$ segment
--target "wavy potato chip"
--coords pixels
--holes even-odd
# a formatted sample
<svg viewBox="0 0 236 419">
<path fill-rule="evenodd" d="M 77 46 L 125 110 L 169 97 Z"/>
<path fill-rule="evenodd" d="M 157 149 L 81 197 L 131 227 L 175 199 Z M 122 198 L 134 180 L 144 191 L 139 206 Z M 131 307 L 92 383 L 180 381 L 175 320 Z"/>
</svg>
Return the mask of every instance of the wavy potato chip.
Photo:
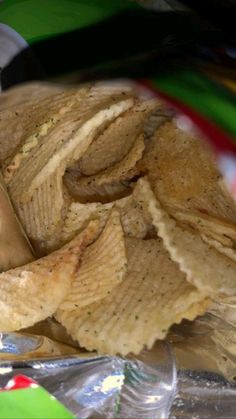
<svg viewBox="0 0 236 419">
<path fill-rule="evenodd" d="M 61 169 L 58 169 L 58 171 L 49 177 L 33 194 L 30 201 L 25 204 L 19 203 L 18 207 L 17 205 L 19 216 L 23 224 L 28 235 L 33 243 L 35 248 L 39 255 L 42 253 L 48 253 L 51 249 L 51 243 L 52 237 L 54 242 L 57 242 L 59 234 L 62 228 L 71 200 L 69 195 L 62 182 L 62 174 Z"/>
<path fill-rule="evenodd" d="M 100 223 L 100 229 L 102 230 L 106 223 L 111 209 L 114 207 L 118 208 L 121 218 L 121 222 L 125 235 L 129 237 L 143 238 L 152 231 L 152 221 L 150 216 L 143 203 L 142 191 L 139 187 L 139 184 L 135 184 L 131 195 L 111 202 L 105 203 L 98 202 L 86 203 L 72 202 L 67 212 L 64 224 L 60 232 L 59 238 L 57 236 L 54 245 L 59 246 L 67 242 L 74 237 L 74 235 L 82 230 L 88 223 L 90 221 L 94 219 L 98 219 Z"/>
<path fill-rule="evenodd" d="M 77 171 L 69 171 L 65 177 L 65 183 L 72 195 L 81 201 L 90 202 L 109 198 L 115 200 L 119 195 L 129 190 L 129 186 L 128 181 L 139 173 L 136 167 L 136 163 L 141 159 L 145 147 L 143 134 L 141 134 L 136 140 L 133 146 L 127 155 L 121 161 L 99 173 L 93 176 L 83 177 L 78 177 Z"/>
<path fill-rule="evenodd" d="M 34 100 L 26 102 L 4 110 L 0 114 L 0 162 L 4 164 L 7 158 L 7 164 L 11 162 L 11 154 L 16 154 L 16 150 L 27 142 L 30 142 L 31 138 L 38 135 L 40 137 L 44 131 L 45 124 L 51 123 L 52 127 L 60 123 L 61 119 L 65 117 L 68 112 L 73 112 L 78 114 L 78 109 L 85 103 L 90 102 L 92 108 L 95 103 L 96 98 L 100 97 L 100 103 L 106 101 L 109 103 L 119 96 L 120 99 L 130 96 L 131 92 L 130 88 L 124 85 L 113 86 L 106 83 L 97 83 L 93 86 L 89 85 L 69 89 L 52 97 L 46 97 Z"/>
<path fill-rule="evenodd" d="M 221 253 L 225 254 L 229 257 L 236 261 L 236 225 L 226 221 L 221 220 L 211 216 L 204 214 L 200 214 L 202 215 L 192 213 L 177 211 L 174 218 L 181 222 L 182 225 L 189 225 L 199 232 L 202 239 Z"/>
<path fill-rule="evenodd" d="M 55 140 L 58 148 L 48 161 L 48 147 L 43 146 L 36 151 L 37 146 L 32 150 L 30 150 L 26 158 L 22 160 L 21 164 L 8 185 L 10 193 L 12 199 L 24 226 L 31 239 L 40 247 L 42 241 L 48 241 L 57 234 L 57 230 L 62 226 L 64 220 L 61 214 L 66 212 L 62 178 L 67 164 L 72 160 L 82 154 L 92 140 L 98 128 L 106 121 L 111 120 L 132 105 L 132 99 L 127 99 L 111 105 L 108 109 L 103 109 L 98 112 L 81 126 L 62 148 L 58 144 L 58 138 L 50 136 L 50 150 Z M 40 160 L 39 152 L 48 162 L 41 166 L 44 159 Z M 36 153 L 37 157 L 37 161 L 32 157 L 31 152 Z M 35 176 L 35 170 L 40 167 L 42 168 Z M 65 126 L 63 130 L 68 130 Z"/>
<path fill-rule="evenodd" d="M 139 183 L 142 188 L 145 201 L 149 212 L 152 217 L 153 223 L 157 230 L 158 234 L 163 240 L 165 246 L 173 260 L 178 263 L 181 270 L 186 273 L 187 280 L 196 286 L 200 290 L 209 296 L 213 296 L 219 293 L 223 293 L 227 295 L 231 295 L 236 292 L 236 262 L 225 255 L 219 252 L 214 248 L 202 240 L 202 238 L 193 230 L 184 228 L 184 226 L 178 225 L 174 219 L 169 216 L 167 212 L 163 209 L 153 193 L 149 184 L 145 179 L 140 179 Z"/>
<path fill-rule="evenodd" d="M 74 274 L 77 270 L 82 251 L 91 241 L 96 233 L 97 226 L 97 222 L 91 222 L 87 229 L 78 236 L 70 243 L 59 250 L 41 259 L 39 259 L 21 267 L 9 270 L 0 274 L 0 307 L 1 311 L 0 322 L 0 331 L 12 331 L 27 327 L 52 315 L 57 309 L 60 303 L 69 289 Z"/>
<path fill-rule="evenodd" d="M 94 96 L 91 91 L 91 98 L 88 94 L 86 100 L 81 101 L 63 116 L 62 114 L 60 123 L 56 123 L 46 134 L 39 137 L 36 144 L 25 153 L 14 171 L 14 176 L 7 182 L 10 193 L 16 198 L 20 196 L 22 200 L 28 200 L 31 196 L 34 190 L 40 186 L 46 178 L 56 170 L 59 166 L 64 168 L 64 170 L 80 157 L 86 150 L 100 128 L 111 121 L 123 112 L 133 105 L 133 98 L 128 98 L 121 100 L 117 97 L 112 102 L 112 98 L 108 99 L 106 95 L 103 101 L 101 95 Z M 4 172 L 5 177 L 8 171 L 7 167 Z"/>
<path fill-rule="evenodd" d="M 11 268 L 22 265 L 31 261 L 35 258 L 34 257 L 31 246 L 15 214 L 8 196 L 2 177 L 0 172 L 0 240 L 1 244 L 0 249 L 0 272 L 5 271 Z"/>
<path fill-rule="evenodd" d="M 127 154 L 129 152 L 135 141 L 137 136 L 142 133 L 146 122 L 155 109 L 159 104 L 157 100 L 144 100 L 138 102 L 129 110 L 112 122 L 91 144 L 85 153 L 77 164 L 76 168 L 80 174 L 88 176 L 93 175 L 121 161 Z"/>
<path fill-rule="evenodd" d="M 194 319 L 198 314 L 202 314 L 206 309 L 208 303 L 201 292 L 187 282 L 183 273 L 179 271 L 178 265 L 173 262 L 164 248 L 161 239 L 150 240 L 133 239 L 129 238 L 125 240 L 128 260 L 128 271 L 122 282 L 107 297 L 84 308 L 78 308 L 72 311 L 58 310 L 56 316 L 58 321 L 64 325 L 69 333 L 83 347 L 89 350 L 96 350 L 100 353 L 126 355 L 131 352 L 138 354 L 144 347 L 151 348 L 156 339 L 163 339 L 166 335 L 170 326 L 174 323 L 179 323 L 183 318 Z"/>
<path fill-rule="evenodd" d="M 14 86 L 10 88 L 5 91 L 1 92 L 0 101 L 0 112 L 10 107 L 15 107 L 20 105 L 24 105 L 28 102 L 38 101 L 45 98 L 58 94 L 62 92 L 66 89 L 65 85 L 58 84 L 46 82 L 27 82 Z"/>
<path fill-rule="evenodd" d="M 127 263 L 123 229 L 121 225 L 119 212 L 113 208 L 109 217 L 105 227 L 98 239 L 85 250 L 82 258 L 81 265 L 72 282 L 70 290 L 61 304 L 59 309 L 71 311 L 77 307 L 81 308 L 102 299 L 108 295 L 123 279 L 127 269 Z"/>
<path fill-rule="evenodd" d="M 88 91 L 90 87 L 84 87 L 77 89 L 69 89 L 66 91 L 56 95 L 42 99 L 28 102 L 12 107 L 0 112 L 0 161 L 5 169 L 9 164 L 13 170 L 14 161 L 12 161 L 12 154 L 20 156 L 20 163 L 25 155 L 22 156 L 21 148 L 26 144 L 31 144 L 33 149 L 39 142 L 41 137 L 47 134 L 49 128 L 53 128 L 60 120 L 62 116 L 66 114 L 74 105 L 78 106 L 80 102 L 84 97 Z M 18 169 L 19 162 L 17 161 L 16 169 Z M 32 139 L 34 144 L 32 146 Z"/>
<path fill-rule="evenodd" d="M 82 204 L 77 202 L 73 202 L 69 208 L 65 221 L 65 223 L 62 229 L 60 237 L 61 242 L 65 242 L 74 236 L 76 232 L 80 231 L 87 225 L 90 220 L 95 219 L 99 219 L 100 221 L 101 228 L 104 228 L 110 210 L 113 206 L 113 202 L 105 204 L 99 203 L 94 203 Z"/>
<path fill-rule="evenodd" d="M 235 224 L 236 222 L 236 206 L 232 198 L 227 191 L 223 184 L 213 156 L 201 139 L 192 136 L 177 127 L 173 120 L 164 124 L 158 129 L 153 137 L 147 143 L 143 159 L 140 163 L 140 167 L 142 171 L 147 173 L 148 178 L 155 194 L 158 199 L 171 215 L 175 216 L 175 211 L 182 211 L 190 214 L 194 213 L 200 216 L 205 214 Z"/>
<path fill-rule="evenodd" d="M 88 222 L 95 219 L 99 220 L 100 231 L 104 228 L 111 210 L 114 207 L 118 208 L 121 216 L 121 222 L 125 235 L 131 237 L 144 238 L 150 231 L 152 227 L 150 220 L 150 215 L 148 219 L 146 212 L 145 213 L 141 202 L 139 202 L 139 197 L 142 202 L 142 197 L 136 193 L 136 184 L 131 195 L 118 200 L 106 203 L 97 202 L 87 203 L 85 204 L 77 202 L 72 202 L 69 208 L 65 218 L 64 224 L 60 230 L 59 235 L 52 238 L 51 240 L 47 241 L 48 249 L 53 249 L 58 248 L 70 240 L 79 232 L 87 226 Z"/>
</svg>

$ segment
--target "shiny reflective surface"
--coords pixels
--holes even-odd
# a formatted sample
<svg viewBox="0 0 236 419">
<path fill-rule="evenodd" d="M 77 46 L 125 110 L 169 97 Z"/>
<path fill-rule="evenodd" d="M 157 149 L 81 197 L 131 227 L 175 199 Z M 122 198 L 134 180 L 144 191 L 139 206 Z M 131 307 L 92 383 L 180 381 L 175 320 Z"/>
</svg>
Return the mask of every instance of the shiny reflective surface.
<svg viewBox="0 0 236 419">
<path fill-rule="evenodd" d="M 24 374 L 36 380 L 60 400 L 79 418 L 133 418 L 152 419 L 181 418 L 185 419 L 200 418 L 235 418 L 236 404 L 236 343 L 235 302 L 227 300 L 214 303 L 209 313 L 193 322 L 184 322 L 179 326 L 174 327 L 168 337 L 167 342 L 157 342 L 152 351 L 144 351 L 137 357 L 130 356 L 129 358 L 98 356 L 94 353 L 89 353 L 78 347 L 73 341 L 69 341 L 64 329 L 50 319 L 25 333 L 0 334 L 0 386 L 4 385 L 14 375 L 19 373 Z"/>
</svg>

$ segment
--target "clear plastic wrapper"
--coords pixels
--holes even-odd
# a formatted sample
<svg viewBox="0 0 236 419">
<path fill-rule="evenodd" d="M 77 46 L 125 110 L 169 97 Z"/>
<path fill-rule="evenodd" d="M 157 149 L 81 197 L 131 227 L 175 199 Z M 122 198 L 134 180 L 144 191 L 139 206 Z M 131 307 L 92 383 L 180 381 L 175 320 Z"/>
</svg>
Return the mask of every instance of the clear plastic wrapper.
<svg viewBox="0 0 236 419">
<path fill-rule="evenodd" d="M 213 306 L 212 312 L 192 323 L 186 322 L 172 329 L 166 342 L 157 342 L 152 351 L 144 351 L 137 357 L 126 358 L 99 356 L 94 353 L 88 353 L 78 347 L 62 343 L 67 337 L 63 328 L 52 320 L 38 326 L 38 331 L 43 327 L 52 338 L 24 333 L 1 334 L 1 345 L 0 386 L 4 386 L 11 377 L 20 373 L 28 376 L 36 380 L 51 393 L 55 396 L 79 418 L 168 418 L 216 417 L 221 419 L 227 411 L 227 418 L 235 418 L 236 372 L 235 357 L 236 353 L 235 326 L 222 318 Z"/>
</svg>

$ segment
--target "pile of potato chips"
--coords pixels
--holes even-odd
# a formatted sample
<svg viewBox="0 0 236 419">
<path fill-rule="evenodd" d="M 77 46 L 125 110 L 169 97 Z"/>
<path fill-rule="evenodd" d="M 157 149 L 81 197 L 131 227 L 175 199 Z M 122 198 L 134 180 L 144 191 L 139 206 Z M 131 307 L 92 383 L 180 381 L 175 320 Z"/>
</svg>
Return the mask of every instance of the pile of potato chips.
<svg viewBox="0 0 236 419">
<path fill-rule="evenodd" d="M 0 159 L 2 174 L 16 212 L 34 249 L 34 260 L 23 266 L 17 266 L 0 274 L 0 331 L 13 331 L 28 327 L 53 315 L 82 347 L 102 353 L 126 355 L 131 352 L 137 354 L 145 347 L 151 348 L 156 340 L 165 338 L 170 327 L 184 319 L 192 320 L 205 312 L 214 299 L 236 294 L 236 205 L 226 189 L 211 153 L 200 139 L 181 130 L 173 116 L 173 112 L 165 107 L 157 100 L 139 96 L 129 85 L 103 82 L 71 89 L 47 84 L 30 84 L 10 90 L 0 97 Z"/>
</svg>

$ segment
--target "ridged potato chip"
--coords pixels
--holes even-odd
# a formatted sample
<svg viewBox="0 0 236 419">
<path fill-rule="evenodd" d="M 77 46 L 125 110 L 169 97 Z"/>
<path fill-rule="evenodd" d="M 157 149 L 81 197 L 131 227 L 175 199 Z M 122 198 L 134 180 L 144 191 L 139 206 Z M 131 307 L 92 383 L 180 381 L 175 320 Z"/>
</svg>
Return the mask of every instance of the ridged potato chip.
<svg viewBox="0 0 236 419">
<path fill-rule="evenodd" d="M 99 92 L 96 88 L 90 90 L 88 95 L 87 89 L 83 89 L 83 94 L 77 91 L 78 100 L 75 98 L 69 102 L 66 111 L 60 109 L 61 114 L 58 122 L 58 118 L 53 122 L 53 126 L 48 131 L 37 138 L 37 141 L 23 153 L 24 143 L 20 152 L 20 163 L 11 165 L 6 168 L 4 172 L 4 178 L 12 195 L 17 197 L 21 195 L 23 200 L 29 198 L 32 194 L 34 190 L 40 186 L 48 175 L 52 173 L 60 166 L 64 166 L 64 169 L 80 158 L 87 149 L 99 129 L 130 108 L 133 104 L 133 99 L 119 96 L 108 98 L 106 89 L 103 97 L 103 89 Z M 14 175 L 9 178 L 10 169 L 12 172 L 14 166 Z M 87 91 L 86 99 L 83 97 Z M 35 135 L 35 129 L 31 134 Z M 27 190 L 24 189 L 27 185 Z"/>
<path fill-rule="evenodd" d="M 139 173 L 136 167 L 136 163 L 141 159 L 145 147 L 143 134 L 140 134 L 137 138 L 133 146 L 129 152 L 121 161 L 99 173 L 93 176 L 83 177 L 78 177 L 77 171 L 69 171 L 65 177 L 65 183 L 71 194 L 81 202 L 101 201 L 105 199 L 113 200 L 118 199 L 120 194 L 129 191 L 129 180 L 130 180 Z"/>
<path fill-rule="evenodd" d="M 139 182 L 143 190 L 143 195 L 149 212 L 152 217 L 153 223 L 157 230 L 158 234 L 163 240 L 165 246 L 173 260 L 178 263 L 180 268 L 186 275 L 187 280 L 196 286 L 200 290 L 210 297 L 220 293 L 231 295 L 236 292 L 236 263 L 232 259 L 221 253 L 201 239 L 203 238 L 193 230 L 185 227 L 178 223 L 163 209 L 153 193 L 149 184 L 145 179 L 140 179 Z"/>
<path fill-rule="evenodd" d="M 75 235 L 77 233 L 83 230 L 87 226 L 88 222 L 95 219 L 99 220 L 100 229 L 102 230 L 105 225 L 111 209 L 115 204 L 112 202 L 105 204 L 99 203 L 92 203 L 84 204 L 77 202 L 72 202 L 67 212 L 64 224 L 60 232 L 60 234 L 55 241 L 52 237 L 51 246 L 56 246 L 60 247 L 60 245 L 65 243 L 72 239 Z"/>
<path fill-rule="evenodd" d="M 88 176 L 93 175 L 121 161 L 127 154 L 130 150 L 139 134 L 142 133 L 146 122 L 157 107 L 159 103 L 155 100 L 142 100 L 144 101 L 139 101 L 129 110 L 115 120 L 96 138 L 94 140 L 89 147 L 78 163 L 76 167 L 80 174 Z"/>
<path fill-rule="evenodd" d="M 64 310 L 72 310 L 78 307 L 83 307 L 102 299 L 111 293 L 112 289 L 119 285 L 123 279 L 127 269 L 127 262 L 125 246 L 124 235 L 120 220 L 120 215 L 118 211 L 113 209 L 108 219 L 106 226 L 97 240 L 86 249 L 82 257 L 81 265 L 78 271 L 75 275 L 72 282 L 70 290 L 59 307 Z"/>
<path fill-rule="evenodd" d="M 178 128 L 175 122 L 171 121 L 164 124 L 158 129 L 152 138 L 147 142 L 144 156 L 140 164 L 142 171 L 147 173 L 148 178 L 155 194 L 158 199 L 171 215 L 175 216 L 175 211 L 182 211 L 186 213 L 212 216 L 228 222 L 236 223 L 236 206 L 232 198 L 226 190 L 223 184 L 221 176 L 217 168 L 214 157 L 200 138 L 195 137 Z"/>
<path fill-rule="evenodd" d="M 18 213 L 27 233 L 31 240 L 38 255 L 41 255 L 51 250 L 50 243 L 53 237 L 54 242 L 58 241 L 58 235 L 61 231 L 71 200 L 66 189 L 63 184 L 62 179 L 62 174 L 60 167 L 59 170 L 48 178 L 33 194 L 30 201 L 28 203 L 24 204 L 19 203 L 18 208 Z"/>
<path fill-rule="evenodd" d="M 231 223 L 205 214 L 201 214 L 201 215 L 193 213 L 177 211 L 175 214 L 175 219 L 181 222 L 182 225 L 190 226 L 197 230 L 204 241 L 213 247 L 221 253 L 225 254 L 229 257 L 236 261 L 236 225 Z"/>
<path fill-rule="evenodd" d="M 121 222 L 125 235 L 129 237 L 143 238 L 151 234 L 153 235 L 153 230 L 150 216 L 143 205 L 142 191 L 139 190 L 139 185 L 135 184 L 131 195 L 111 202 L 105 203 L 98 202 L 86 203 L 72 202 L 69 208 L 63 225 L 59 232 L 59 235 L 51 238 L 51 240 L 47 241 L 48 249 L 53 249 L 58 248 L 73 238 L 75 235 L 86 227 L 89 221 L 95 219 L 99 220 L 100 230 L 102 230 L 106 223 L 111 209 L 114 207 L 118 208 L 121 216 Z"/>
<path fill-rule="evenodd" d="M 77 270 L 81 255 L 86 245 L 90 244 L 96 232 L 97 226 L 97 222 L 91 222 L 87 229 L 78 236 L 71 242 L 59 250 L 43 258 L 32 262 L 24 266 L 7 271 L 0 274 L 0 308 L 1 312 L 0 321 L 0 330 L 5 332 L 18 330 L 27 327 L 52 315 L 57 309 L 69 289 L 73 276 Z"/>
<path fill-rule="evenodd" d="M 25 145 L 29 145 L 31 149 L 37 145 L 41 137 L 43 137 L 61 118 L 64 115 L 76 104 L 78 105 L 88 91 L 90 87 L 84 87 L 77 89 L 69 89 L 66 91 L 56 95 L 39 100 L 18 105 L 0 112 L 0 161 L 5 169 L 9 165 L 13 171 L 14 162 L 12 159 L 12 154 L 20 157 L 20 162 L 23 158 L 21 147 Z M 16 170 L 18 167 L 19 162 L 17 162 Z"/>
<path fill-rule="evenodd" d="M 121 100 L 116 97 L 113 103 L 107 108 L 103 109 L 108 103 L 107 92 L 105 89 L 105 98 L 102 102 L 101 94 L 103 90 L 94 97 L 91 90 L 91 97 L 89 97 L 87 104 L 84 104 L 84 114 L 83 112 L 76 116 L 77 120 L 74 122 L 79 128 L 73 133 L 73 120 L 71 120 L 71 115 L 67 115 L 68 120 L 63 122 L 63 127 L 56 125 L 49 134 L 39 139 L 46 142 L 40 142 L 27 152 L 16 169 L 9 172 L 5 171 L 5 179 L 8 180 L 8 186 L 11 197 L 29 237 L 40 247 L 42 243 L 48 241 L 57 234 L 57 230 L 61 228 L 64 220 L 62 214 L 66 214 L 63 184 L 63 175 L 67 166 L 75 159 L 76 159 L 85 151 L 95 135 L 97 130 L 103 124 L 110 121 L 129 108 L 133 103 L 133 99 L 131 98 Z M 63 134 L 67 140 L 59 141 Z M 90 109 L 92 104 L 96 104 L 95 108 Z M 8 177 L 9 173 L 14 176 Z M 101 100 L 99 103 L 99 96 Z"/>
<path fill-rule="evenodd" d="M 183 318 L 194 319 L 198 314 L 202 314 L 206 309 L 208 302 L 202 293 L 186 281 L 184 274 L 178 270 L 178 265 L 173 262 L 164 248 L 161 239 L 151 240 L 132 239 L 130 238 L 125 240 L 128 260 L 128 271 L 123 281 L 104 299 L 83 308 L 78 308 L 72 311 L 58 310 L 56 316 L 58 320 L 65 326 L 68 332 L 83 347 L 89 350 L 95 350 L 102 354 L 117 354 L 126 355 L 131 352 L 137 354 L 145 347 L 151 348 L 156 339 L 163 339 L 166 335 L 170 326 L 174 323 L 179 323 Z"/>
<path fill-rule="evenodd" d="M 66 89 L 66 85 L 57 84 L 46 82 L 29 82 L 27 83 L 22 83 L 18 85 L 12 87 L 2 92 L 1 91 L 0 104 L 0 112 L 10 107 L 15 107 L 20 105 L 24 105 L 28 102 L 38 101 L 48 97 L 58 94 L 62 92 Z"/>
<path fill-rule="evenodd" d="M 17 150 L 21 154 L 19 148 L 28 142 L 30 145 L 33 137 L 34 147 L 39 141 L 39 137 L 45 136 L 47 127 L 52 128 L 60 122 L 63 117 L 63 120 L 68 112 L 75 112 L 78 116 L 78 110 L 85 100 L 86 104 L 89 100 L 92 108 L 97 97 L 100 96 L 100 102 L 106 101 L 109 103 L 119 96 L 120 99 L 131 95 L 131 91 L 129 87 L 123 86 L 112 86 L 106 83 L 97 83 L 93 86 L 87 85 L 77 88 L 70 88 L 63 92 L 52 97 L 45 97 L 39 100 L 27 101 L 26 103 L 17 105 L 0 112 L 0 161 L 5 166 L 11 163 L 11 157 L 14 152 L 14 156 Z"/>
<path fill-rule="evenodd" d="M 0 251 L 0 272 L 25 264 L 33 260 L 34 258 L 31 246 L 15 214 L 8 196 L 2 177 L 0 172 L 0 240 L 1 244 Z"/>
</svg>

